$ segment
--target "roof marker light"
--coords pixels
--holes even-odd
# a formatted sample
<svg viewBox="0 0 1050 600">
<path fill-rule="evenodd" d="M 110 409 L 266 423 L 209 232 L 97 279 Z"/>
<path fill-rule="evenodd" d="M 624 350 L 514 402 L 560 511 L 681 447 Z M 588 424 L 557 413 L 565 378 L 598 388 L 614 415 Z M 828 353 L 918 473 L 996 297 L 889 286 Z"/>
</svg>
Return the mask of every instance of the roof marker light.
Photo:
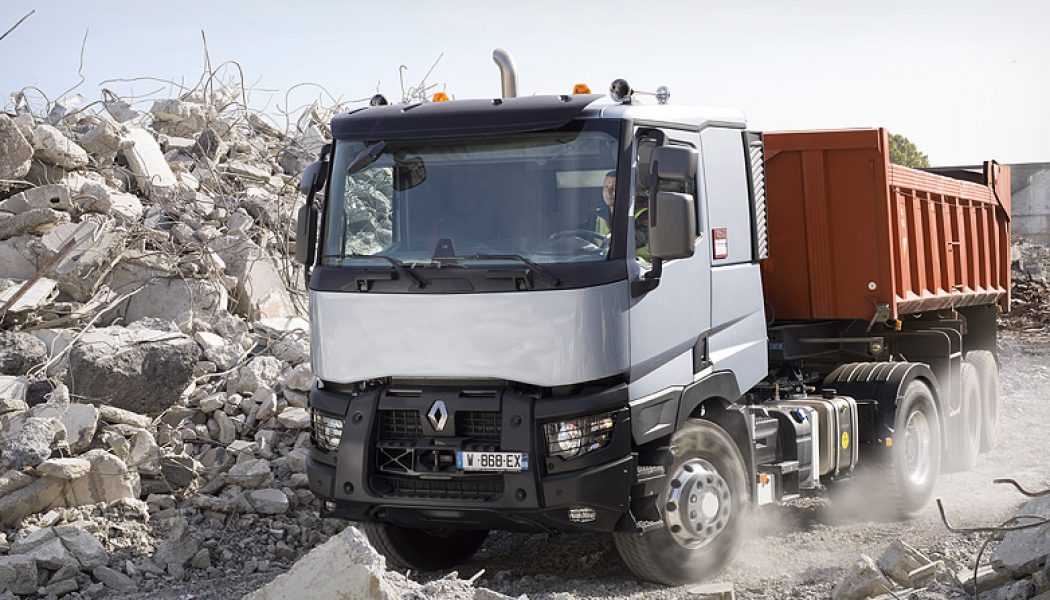
<svg viewBox="0 0 1050 600">
<path fill-rule="evenodd" d="M 575 95 L 580 94 L 591 94 L 591 90 L 587 84 L 583 83 L 578 83 L 574 85 L 572 93 Z"/>
<path fill-rule="evenodd" d="M 449 96 L 444 92 L 436 92 L 432 98 L 432 102 L 446 102 L 450 100 Z"/>
</svg>

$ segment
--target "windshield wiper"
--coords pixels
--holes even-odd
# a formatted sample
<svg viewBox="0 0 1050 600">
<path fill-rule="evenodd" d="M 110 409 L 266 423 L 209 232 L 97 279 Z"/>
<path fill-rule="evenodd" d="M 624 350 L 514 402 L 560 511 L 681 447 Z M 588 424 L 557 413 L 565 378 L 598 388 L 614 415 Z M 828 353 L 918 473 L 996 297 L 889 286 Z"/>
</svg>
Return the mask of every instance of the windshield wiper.
<svg viewBox="0 0 1050 600">
<path fill-rule="evenodd" d="M 379 254 L 370 255 L 354 253 L 348 254 L 336 254 L 324 256 L 327 258 L 338 258 L 343 259 L 348 258 L 371 259 L 378 259 L 386 261 L 393 266 L 396 270 L 412 280 L 421 288 L 428 286 L 430 282 L 414 271 L 413 267 L 406 264 L 390 256 Z"/>
<path fill-rule="evenodd" d="M 515 260 L 524 264 L 528 267 L 541 279 L 545 280 L 554 287 L 560 285 L 560 280 L 549 271 L 543 268 L 534 262 L 523 256 L 515 254 L 473 254 L 448 257 L 442 257 L 438 260 Z"/>
</svg>

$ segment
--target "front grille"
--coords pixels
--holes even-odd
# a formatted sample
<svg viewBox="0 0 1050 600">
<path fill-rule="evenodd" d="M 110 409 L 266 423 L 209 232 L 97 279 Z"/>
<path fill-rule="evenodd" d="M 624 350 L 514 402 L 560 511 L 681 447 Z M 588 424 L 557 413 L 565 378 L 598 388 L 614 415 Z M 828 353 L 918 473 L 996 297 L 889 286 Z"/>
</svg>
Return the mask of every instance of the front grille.
<svg viewBox="0 0 1050 600">
<path fill-rule="evenodd" d="M 372 485 L 376 492 L 386 497 L 424 499 L 489 500 L 500 496 L 503 491 L 503 481 L 501 476 L 475 476 L 444 480 L 431 480 L 412 477 L 403 477 L 383 475 L 374 475 L 372 479 Z"/>
<path fill-rule="evenodd" d="M 455 414 L 456 428 L 456 433 L 458 437 L 470 438 L 478 441 L 499 442 L 501 433 L 501 413 L 494 411 L 461 411 Z"/>
<path fill-rule="evenodd" d="M 379 429 L 379 440 L 414 440 L 422 437 L 423 431 L 420 413 L 415 410 L 404 410 L 400 409 L 394 410 L 380 410 Z"/>
</svg>

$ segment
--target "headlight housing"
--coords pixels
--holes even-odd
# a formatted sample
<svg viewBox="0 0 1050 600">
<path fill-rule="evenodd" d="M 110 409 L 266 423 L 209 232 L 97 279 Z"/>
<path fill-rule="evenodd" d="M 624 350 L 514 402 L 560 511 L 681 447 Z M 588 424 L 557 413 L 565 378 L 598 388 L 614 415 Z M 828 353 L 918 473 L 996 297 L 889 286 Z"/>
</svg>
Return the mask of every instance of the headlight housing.
<svg viewBox="0 0 1050 600">
<path fill-rule="evenodd" d="M 343 425 L 343 418 L 326 414 L 312 408 L 312 438 L 315 445 L 319 448 L 326 451 L 332 451 L 337 449 L 340 443 Z"/>
<path fill-rule="evenodd" d="M 560 457 L 566 460 L 579 457 L 607 446 L 611 440 L 616 421 L 614 412 L 610 412 L 543 424 L 548 456 L 555 457 Z"/>
</svg>

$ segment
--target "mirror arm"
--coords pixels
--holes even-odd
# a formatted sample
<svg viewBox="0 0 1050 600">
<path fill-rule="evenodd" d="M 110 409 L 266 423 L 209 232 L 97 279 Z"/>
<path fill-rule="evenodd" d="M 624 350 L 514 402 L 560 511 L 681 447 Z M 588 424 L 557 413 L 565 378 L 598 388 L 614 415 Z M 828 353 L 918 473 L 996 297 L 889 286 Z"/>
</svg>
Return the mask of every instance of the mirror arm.
<svg viewBox="0 0 1050 600">
<path fill-rule="evenodd" d="M 632 298 L 637 298 L 644 295 L 653 290 L 659 285 L 662 272 L 662 259 L 654 257 L 652 269 L 648 272 L 640 279 L 631 282 L 631 294 Z"/>
</svg>

